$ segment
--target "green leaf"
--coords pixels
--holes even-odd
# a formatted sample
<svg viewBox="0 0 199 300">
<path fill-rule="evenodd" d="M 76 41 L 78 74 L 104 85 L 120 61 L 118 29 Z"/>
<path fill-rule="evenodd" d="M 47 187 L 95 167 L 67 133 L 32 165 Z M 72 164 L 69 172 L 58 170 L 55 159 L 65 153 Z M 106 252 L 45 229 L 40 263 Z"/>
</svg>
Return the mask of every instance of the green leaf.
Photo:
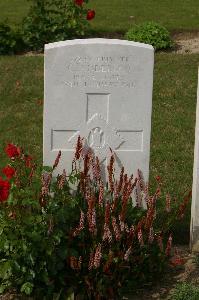
<svg viewBox="0 0 199 300">
<path fill-rule="evenodd" d="M 6 288 L 6 286 L 4 285 L 0 285 L 0 294 L 3 294 Z"/>
<path fill-rule="evenodd" d="M 7 201 L 8 205 L 10 205 L 14 203 L 13 198 L 13 193 L 10 193 Z"/>
<path fill-rule="evenodd" d="M 30 295 L 32 292 L 33 288 L 33 284 L 29 282 L 27 282 L 22 285 L 20 290 L 21 292 L 27 294 L 25 295 Z"/>
<path fill-rule="evenodd" d="M 10 277 L 12 273 L 12 271 L 11 262 L 7 260 L 2 260 L 0 263 L 0 278 L 4 280 L 10 278 Z"/>
<path fill-rule="evenodd" d="M 52 172 L 53 170 L 53 168 L 49 166 L 43 166 L 43 171 L 48 172 Z"/>
</svg>

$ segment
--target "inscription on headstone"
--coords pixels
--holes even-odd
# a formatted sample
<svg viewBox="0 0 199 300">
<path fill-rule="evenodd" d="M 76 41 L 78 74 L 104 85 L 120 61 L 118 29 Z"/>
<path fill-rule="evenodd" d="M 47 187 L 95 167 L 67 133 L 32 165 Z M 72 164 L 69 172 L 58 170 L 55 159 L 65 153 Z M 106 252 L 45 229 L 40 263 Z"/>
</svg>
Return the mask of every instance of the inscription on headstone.
<svg viewBox="0 0 199 300">
<path fill-rule="evenodd" d="M 92 88 L 109 87 L 122 87 L 133 88 L 134 82 L 129 80 L 128 75 L 131 69 L 129 62 L 129 57 L 122 56 L 117 56 L 113 57 L 103 56 L 86 56 L 84 57 L 80 56 L 74 57 L 68 62 L 67 69 L 70 75 L 70 80 L 65 81 L 65 84 L 72 88 L 79 87 L 88 87 Z"/>
<path fill-rule="evenodd" d="M 45 46 L 45 93 L 44 116 L 44 165 L 52 165 L 58 151 L 62 150 L 62 161 L 60 165 L 60 173 L 63 168 L 70 169 L 74 148 L 78 135 L 85 138 L 87 143 L 105 165 L 110 153 L 110 148 L 116 153 L 117 168 L 123 165 L 130 175 L 139 168 L 143 171 L 144 177 L 148 179 L 150 143 L 152 96 L 154 53 L 152 46 L 128 41 L 100 39 L 89 39 L 87 40 L 77 40 L 54 43 Z"/>
</svg>

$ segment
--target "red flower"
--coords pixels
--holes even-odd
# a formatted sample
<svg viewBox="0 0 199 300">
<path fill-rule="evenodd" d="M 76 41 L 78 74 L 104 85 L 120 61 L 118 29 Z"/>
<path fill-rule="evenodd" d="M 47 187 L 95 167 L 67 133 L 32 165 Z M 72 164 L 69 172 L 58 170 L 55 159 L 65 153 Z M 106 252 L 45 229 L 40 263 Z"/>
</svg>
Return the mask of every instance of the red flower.
<svg viewBox="0 0 199 300">
<path fill-rule="evenodd" d="M 9 166 L 7 166 L 2 169 L 3 174 L 9 179 L 10 179 L 14 176 L 15 172 L 15 169 L 12 167 L 8 165 Z"/>
<path fill-rule="evenodd" d="M 54 163 L 53 166 L 53 170 L 58 166 L 61 156 L 61 152 L 59 149 L 59 151 L 56 158 Z"/>
<path fill-rule="evenodd" d="M 87 13 L 87 20 L 92 20 L 95 16 L 95 11 L 93 10 L 88 10 Z"/>
<path fill-rule="evenodd" d="M 10 184 L 7 180 L 3 180 L 0 176 L 0 202 L 2 202 L 6 201 L 9 195 L 10 185 Z"/>
<path fill-rule="evenodd" d="M 20 152 L 20 148 L 13 144 L 8 144 L 5 149 L 6 154 L 11 158 L 14 158 L 19 156 L 21 151 Z"/>
<path fill-rule="evenodd" d="M 82 6 L 84 1 L 85 0 L 75 0 L 75 4 L 79 6 Z"/>
</svg>

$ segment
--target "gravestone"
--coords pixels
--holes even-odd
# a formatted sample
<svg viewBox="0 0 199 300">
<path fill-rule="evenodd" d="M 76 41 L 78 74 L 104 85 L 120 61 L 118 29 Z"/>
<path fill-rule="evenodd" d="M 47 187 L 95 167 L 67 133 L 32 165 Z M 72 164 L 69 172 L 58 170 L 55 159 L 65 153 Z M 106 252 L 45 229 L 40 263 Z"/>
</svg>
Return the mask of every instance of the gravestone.
<svg viewBox="0 0 199 300">
<path fill-rule="evenodd" d="M 148 179 L 149 167 L 151 121 L 154 54 L 153 46 L 128 41 L 109 39 L 86 39 L 84 40 L 74 40 L 52 43 L 45 46 L 45 92 L 44 115 L 44 148 L 43 153 L 44 165 L 52 165 L 59 150 L 62 150 L 62 159 L 57 172 L 61 173 L 63 168 L 70 170 L 75 146 L 78 136 L 84 137 L 87 143 L 94 151 L 105 167 L 110 153 L 110 147 L 115 153 L 117 171 L 123 165 L 129 175 L 136 172 L 138 168 L 141 169 L 146 180 Z"/>
<path fill-rule="evenodd" d="M 191 219 L 190 234 L 190 241 L 191 247 L 193 251 L 199 252 L 199 71 L 198 73 L 198 85 L 197 98 L 196 117 L 195 138 L 194 160 L 193 173 L 193 177 L 192 196 Z"/>
</svg>

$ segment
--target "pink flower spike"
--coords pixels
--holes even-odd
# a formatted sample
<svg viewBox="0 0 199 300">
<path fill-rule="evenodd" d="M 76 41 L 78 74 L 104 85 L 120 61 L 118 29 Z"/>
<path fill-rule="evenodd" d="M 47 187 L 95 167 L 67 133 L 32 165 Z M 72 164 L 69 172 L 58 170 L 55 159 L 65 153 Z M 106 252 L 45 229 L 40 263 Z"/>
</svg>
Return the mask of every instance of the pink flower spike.
<svg viewBox="0 0 199 300">
<path fill-rule="evenodd" d="M 152 226 L 149 231 L 149 236 L 148 241 L 150 244 L 153 243 L 154 239 L 154 231 Z"/>
<path fill-rule="evenodd" d="M 117 241 L 120 240 L 121 236 L 120 232 L 119 227 L 117 224 L 116 219 L 114 216 L 112 219 L 112 225 L 115 236 L 115 238 Z"/>
<path fill-rule="evenodd" d="M 127 261 L 129 260 L 129 257 L 132 251 L 132 247 L 130 246 L 126 252 L 124 256 L 124 260 Z"/>
<path fill-rule="evenodd" d="M 91 269 L 93 269 L 94 263 L 94 254 L 95 256 L 94 252 L 91 252 L 90 255 L 88 267 L 89 272 Z"/>
<path fill-rule="evenodd" d="M 102 255 L 101 250 L 101 244 L 99 243 L 96 249 L 96 250 L 93 261 L 94 268 L 99 268 Z"/>
<path fill-rule="evenodd" d="M 144 245 L 143 236 L 141 228 L 139 228 L 138 231 L 138 240 L 141 246 L 143 246 Z"/>
<path fill-rule="evenodd" d="M 84 228 L 84 222 L 85 216 L 83 212 L 84 211 L 81 211 L 79 225 L 75 230 L 73 234 L 74 237 L 78 235 Z"/>
<path fill-rule="evenodd" d="M 160 250 L 163 251 L 163 243 L 161 234 L 159 234 L 157 238 L 157 240 Z"/>
<path fill-rule="evenodd" d="M 165 252 L 166 256 L 170 256 L 172 244 L 172 236 L 171 233 L 168 239 L 166 248 Z"/>
<path fill-rule="evenodd" d="M 166 211 L 169 213 L 171 210 L 171 199 L 170 194 L 167 194 L 166 197 Z"/>
<path fill-rule="evenodd" d="M 59 151 L 56 158 L 53 166 L 53 170 L 56 168 L 59 163 L 61 156 L 61 151 Z"/>
<path fill-rule="evenodd" d="M 110 230 L 107 224 L 105 222 L 104 227 L 103 239 L 102 237 L 103 241 L 107 241 L 106 240 L 110 243 L 112 242 L 112 235 Z"/>
<path fill-rule="evenodd" d="M 98 199 L 98 203 L 101 208 L 103 207 L 103 203 L 104 191 L 104 185 L 102 180 L 100 180 L 99 193 Z"/>
</svg>

